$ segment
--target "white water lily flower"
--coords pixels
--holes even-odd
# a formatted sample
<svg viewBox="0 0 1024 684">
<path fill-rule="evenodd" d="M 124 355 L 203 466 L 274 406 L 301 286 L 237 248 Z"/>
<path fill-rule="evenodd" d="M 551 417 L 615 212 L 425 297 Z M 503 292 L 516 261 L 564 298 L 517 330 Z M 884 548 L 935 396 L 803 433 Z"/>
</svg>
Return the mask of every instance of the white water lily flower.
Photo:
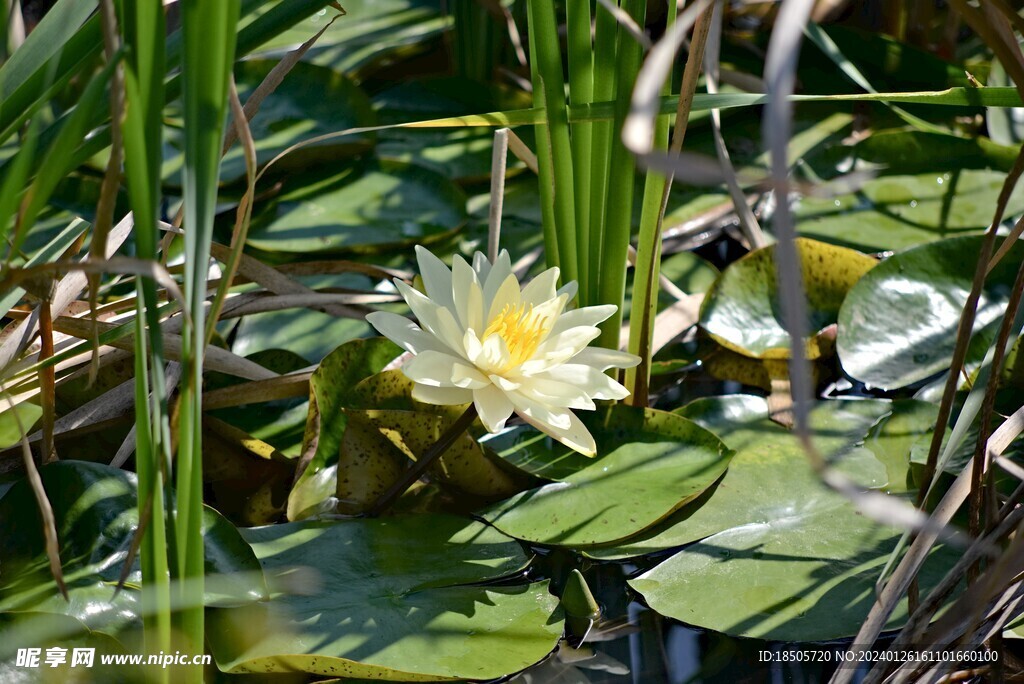
<svg viewBox="0 0 1024 684">
<path fill-rule="evenodd" d="M 615 313 L 615 305 L 595 306 L 566 311 L 565 306 L 575 293 L 575 282 L 556 291 L 558 268 L 550 268 L 522 288 L 512 271 L 510 256 L 503 250 L 493 266 L 481 252 L 475 255 L 472 266 L 456 255 L 452 271 L 426 249 L 417 246 L 416 251 L 426 295 L 397 279 L 395 283 L 419 322 L 419 327 L 407 318 L 389 312 L 373 312 L 366 319 L 382 334 L 414 355 L 401 369 L 414 382 L 413 399 L 442 406 L 473 403 L 484 426 L 492 433 L 501 430 L 512 413 L 580 453 L 594 456 L 596 449 L 594 439 L 572 409 L 594 410 L 594 399 L 623 399 L 630 392 L 603 372 L 611 368 L 629 368 L 639 363 L 639 357 L 621 351 L 586 347 L 600 334 L 596 325 Z"/>
</svg>

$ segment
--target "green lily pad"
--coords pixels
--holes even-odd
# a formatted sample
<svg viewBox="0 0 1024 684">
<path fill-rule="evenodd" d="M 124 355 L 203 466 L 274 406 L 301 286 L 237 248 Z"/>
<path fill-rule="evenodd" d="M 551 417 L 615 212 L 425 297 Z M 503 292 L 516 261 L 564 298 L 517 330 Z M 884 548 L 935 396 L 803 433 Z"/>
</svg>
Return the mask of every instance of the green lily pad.
<svg viewBox="0 0 1024 684">
<path fill-rule="evenodd" d="M 398 356 L 401 351 L 396 345 L 385 338 L 371 338 L 346 342 L 324 358 L 310 379 L 310 404 L 304 441 L 307 448 L 315 438 L 314 455 L 296 483 L 288 498 L 287 515 L 290 520 L 296 520 L 335 494 L 339 448 L 348 420 L 342 409 L 345 405 L 345 399 L 358 382 L 379 371 Z"/>
<path fill-rule="evenodd" d="M 994 169 L 1007 173 L 1012 167 L 1017 155 L 1017 149 L 1009 145 L 1001 144 L 983 136 L 963 137 L 957 135 L 898 129 L 875 132 L 855 146 L 856 154 L 860 159 L 898 170 L 902 173 L 921 173 L 962 169 Z"/>
<path fill-rule="evenodd" d="M 266 349 L 284 349 L 303 358 L 307 365 L 317 363 L 340 344 L 365 336 L 373 330 L 364 320 L 336 316 L 311 309 L 294 308 L 280 311 L 266 312 L 244 316 L 236 326 L 232 350 L 238 355 L 249 356 Z"/>
<path fill-rule="evenodd" d="M 437 3 L 430 0 L 348 0 L 343 4 L 346 14 L 338 19 L 314 44 L 303 57 L 305 61 L 326 66 L 360 79 L 369 75 L 375 68 L 391 63 L 404 56 L 423 52 L 433 38 L 439 38 L 447 23 L 439 11 Z M 262 47 L 259 54 L 279 58 L 320 31 L 338 13 L 330 8 L 326 8 L 276 36 Z"/>
<path fill-rule="evenodd" d="M 588 556 L 621 557 L 627 552 L 654 551 L 699 540 L 630 582 L 653 609 L 666 616 L 731 635 L 783 641 L 818 641 L 849 636 L 858 630 L 875 600 L 874 583 L 903 531 L 879 525 L 861 515 L 847 499 L 824 485 L 812 470 L 796 438 L 767 419 L 767 405 L 757 397 L 733 396 L 698 400 L 682 411 L 718 432 L 737 453 L 726 476 L 707 497 L 678 513 L 673 526 L 614 550 L 590 550 Z M 895 477 L 891 488 L 908 501 L 912 493 L 906 488 L 910 445 L 927 431 L 930 414 L 923 402 L 892 403 L 875 400 L 820 401 L 810 414 L 817 448 L 861 485 L 879 488 Z M 957 558 L 953 553 L 940 549 L 926 565 L 921 577 L 922 587 L 934 586 Z M 887 624 L 896 628 L 907 616 L 905 601 Z"/>
<path fill-rule="evenodd" d="M 747 394 L 696 400 L 677 411 L 715 434 L 736 452 L 724 477 L 713 488 L 660 524 L 622 543 L 585 549 L 586 556 L 605 560 L 627 558 L 676 548 L 726 530 L 760 524 L 813 510 L 834 508 L 846 500 L 823 484 L 808 462 L 807 456 L 794 435 L 769 419 L 767 401 Z M 811 411 L 810 422 L 816 448 L 847 475 L 865 487 L 882 488 L 890 481 L 884 465 L 869 450 L 857 447 L 871 428 L 892 411 L 890 402 L 873 400 L 817 402 Z M 908 451 L 903 454 L 903 474 L 895 477 L 900 485 L 906 481 Z"/>
<path fill-rule="evenodd" d="M 997 171 L 964 169 L 951 171 L 941 170 L 923 174 L 882 176 L 868 181 L 855 193 L 826 198 L 802 198 L 796 208 L 797 231 L 804 236 L 866 251 L 902 250 L 917 245 L 984 229 L 990 223 L 1006 174 Z M 1007 206 L 1006 215 L 1011 216 L 1024 212 L 1024 188 L 1017 186 Z"/>
<path fill-rule="evenodd" d="M 560 481 L 593 464 L 592 459 L 553 440 L 544 433 L 528 425 L 515 425 L 498 433 L 485 435 L 480 441 L 480 445 L 491 450 L 504 460 L 519 469 L 533 476 L 549 480 Z"/>
<path fill-rule="evenodd" d="M 21 480 L 0 501 L 0 563 L 5 569 L 0 582 L 0 611 L 33 611 L 64 614 L 81 620 L 88 628 L 112 631 L 138 622 L 140 605 L 138 589 L 141 578 L 137 557 L 124 589 L 115 597 L 114 590 L 138 523 L 135 474 L 107 466 L 79 461 L 60 461 L 39 469 L 54 512 L 61 553 L 62 567 L 71 602 L 62 599 L 52 578 L 44 548 L 44 537 L 35 498 L 26 480 Z M 212 509 L 204 508 L 203 521 L 207 575 L 229 576 L 230 582 L 217 581 L 206 588 L 205 605 L 232 605 L 264 599 L 267 593 L 255 555 L 233 526 Z"/>
<path fill-rule="evenodd" d="M 295 64 L 283 80 L 263 101 L 257 114 L 249 123 L 255 147 L 257 167 L 261 167 L 292 146 L 330 133 L 377 125 L 370 99 L 357 85 L 340 73 L 323 66 L 300 62 Z M 364 153 L 374 146 L 374 133 L 364 132 L 306 144 L 278 160 L 268 173 L 275 175 L 307 169 L 312 166 L 334 163 L 343 158 Z M 279 62 L 275 59 L 251 59 L 238 62 L 235 68 L 240 100 L 244 103 Z M 182 129 L 169 127 L 166 139 L 162 175 L 164 182 L 173 187 L 180 187 L 184 158 Z M 220 179 L 225 185 L 245 181 L 246 171 L 243 147 L 237 141 L 226 154 L 221 162 Z"/>
<path fill-rule="evenodd" d="M 908 468 L 908 456 L 913 465 L 915 451 L 921 443 L 930 443 L 939 407 L 934 403 L 917 400 L 899 400 L 892 403 L 892 411 L 877 422 L 869 431 L 864 444 L 886 468 L 889 482 L 885 488 L 886 493 L 896 494 L 910 491 L 916 488 Z"/>
<path fill-rule="evenodd" d="M 317 363 L 342 343 L 368 335 L 372 329 L 366 322 L 358 318 L 337 316 L 310 308 L 291 308 L 243 316 L 240 320 L 222 323 L 221 328 L 226 336 L 230 330 L 231 349 L 235 354 L 258 359 L 270 349 L 284 350 L 304 360 L 301 368 Z M 367 276 L 350 272 L 328 276 L 295 278 L 307 287 L 321 291 L 341 290 L 372 291 L 378 282 Z M 260 363 L 276 372 L 288 372 L 264 362 Z"/>
<path fill-rule="evenodd" d="M 326 67 L 300 62 L 293 66 L 285 78 L 263 102 L 257 115 L 250 124 L 256 148 L 257 165 L 261 166 L 294 144 L 327 134 L 353 128 L 374 126 L 376 121 L 369 98 L 355 84 L 340 73 Z M 275 172 L 293 171 L 335 161 L 343 157 L 364 152 L 373 145 L 374 137 L 370 132 L 317 142 L 290 153 L 274 166 Z M 243 103 L 277 64 L 278 60 L 254 59 L 237 62 L 235 73 Z M 221 180 L 227 183 L 245 178 L 245 162 L 241 146 L 236 144 L 224 157 L 221 164 Z"/>
<path fill-rule="evenodd" d="M 979 236 L 953 238 L 913 248 L 888 258 L 869 273 L 851 290 L 839 314 L 837 353 L 845 371 L 858 380 L 883 389 L 897 389 L 925 379 L 948 368 L 952 357 L 960 313 L 969 293 L 983 238 Z M 982 353 L 994 337 L 1019 265 L 1024 256 L 1024 244 L 1017 243 L 988 276 L 978 307 L 972 345 Z"/>
<path fill-rule="evenodd" d="M 788 358 L 789 336 L 782 323 L 777 291 L 776 265 L 774 255 L 775 246 L 771 245 L 746 255 L 725 269 L 707 293 L 701 307 L 700 324 L 719 343 L 731 350 L 752 357 Z M 840 306 L 850 288 L 877 263 L 874 259 L 858 252 L 811 240 L 797 239 L 796 244 L 801 263 L 803 284 L 806 294 L 812 334 L 836 322 Z M 808 344 L 808 356 L 813 359 L 821 355 L 813 338 Z"/>
<path fill-rule="evenodd" d="M 508 535 L 534 542 L 566 546 L 580 546 L 624 539 L 653 525 L 698 496 L 719 478 L 729 464 L 732 454 L 713 434 L 680 416 L 651 409 L 639 409 L 620 405 L 585 418 L 598 446 L 598 455 L 591 464 L 558 482 L 518 494 L 483 511 L 481 515 Z"/>
<path fill-rule="evenodd" d="M 480 680 L 499 677 L 521 670 L 548 655 L 561 636 L 563 624 L 557 598 L 548 594 L 547 583 L 479 586 L 486 582 L 518 573 L 527 566 L 527 558 L 517 543 L 481 523 L 446 515 L 422 515 L 407 517 L 327 523 L 301 522 L 244 530 L 272 584 L 294 589 L 277 595 L 269 603 L 211 612 L 208 631 L 211 651 L 223 672 L 304 672 L 321 675 L 397 681 Z"/>
<path fill-rule="evenodd" d="M 492 86 L 458 77 L 436 77 L 398 83 L 375 95 L 373 99 L 381 125 L 385 125 L 530 107 L 533 101 L 524 92 L 506 87 Z M 465 182 L 484 181 L 490 177 L 495 130 L 489 126 L 451 129 L 400 128 L 380 131 L 376 152 L 379 157 L 404 161 L 428 168 L 456 181 Z M 510 151 L 508 158 L 508 170 L 526 168 Z M 521 137 L 526 131 L 518 131 Z"/>
<path fill-rule="evenodd" d="M 280 255 L 332 254 L 350 252 L 376 252 L 435 241 L 455 230 L 466 221 L 466 199 L 462 192 L 446 178 L 425 169 L 392 162 L 370 161 L 327 172 L 312 172 L 294 175 L 285 180 L 281 194 L 254 210 L 247 245 L 264 252 Z"/>
<path fill-rule="evenodd" d="M 903 530 L 877 525 L 843 501 L 835 506 L 796 512 L 792 515 L 733 528 L 693 544 L 629 583 L 655 611 L 681 621 L 737 636 L 783 641 L 819 641 L 852 636 L 857 632 L 875 601 L 875 583 Z M 940 546 L 917 576 L 923 593 L 935 586 L 955 562 L 959 555 Z M 887 622 L 887 628 L 898 628 L 908 616 L 905 598 Z"/>
<path fill-rule="evenodd" d="M 109 682 L 115 684 L 138 682 L 138 675 L 123 665 L 105 665 L 97 654 L 117 656 L 126 652 L 125 646 L 110 635 L 88 630 L 82 622 L 68 616 L 34 612 L 0 613 L 0 632 L 5 636 L 0 645 L 0 680 L 8 684 L 31 684 L 42 681 L 50 681 L 59 677 L 47 677 L 50 666 L 46 663 L 47 649 L 64 648 L 65 662 L 56 670 L 65 681 Z M 38 648 L 38 663 L 33 667 L 18 664 L 18 651 L 27 648 Z M 87 667 L 83 662 L 75 660 L 76 650 L 80 651 L 92 649 L 92 663 Z"/>
</svg>

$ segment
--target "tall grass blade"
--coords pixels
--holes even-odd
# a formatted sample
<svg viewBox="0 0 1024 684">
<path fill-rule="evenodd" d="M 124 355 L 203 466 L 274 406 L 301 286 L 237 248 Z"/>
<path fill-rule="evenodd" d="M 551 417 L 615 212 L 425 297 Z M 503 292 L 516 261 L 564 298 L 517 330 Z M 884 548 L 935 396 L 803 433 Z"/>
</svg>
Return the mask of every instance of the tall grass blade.
<svg viewBox="0 0 1024 684">
<path fill-rule="evenodd" d="M 8 255 L 8 259 L 19 250 L 36 219 L 47 203 L 57 186 L 78 162 L 74 153 L 91 129 L 91 120 L 96 109 L 103 109 L 102 102 L 107 87 L 121 55 L 119 54 L 90 80 L 76 106 L 48 147 L 38 169 L 38 173 L 22 201 L 22 206 L 16 221 L 15 232 Z"/>
<path fill-rule="evenodd" d="M 217 1 L 187 0 L 181 4 L 183 45 L 181 62 L 185 149 L 183 174 L 185 249 L 185 284 L 189 318 L 183 333 L 182 375 L 178 425 L 175 529 L 178 577 L 185 581 L 183 591 L 203 593 L 204 553 L 201 526 L 202 500 L 202 450 L 201 417 L 202 360 L 205 344 L 205 319 L 203 314 L 217 193 L 221 147 L 226 116 L 228 87 L 235 53 L 236 30 L 240 9 L 238 0 Z M 192 595 L 179 597 L 185 607 L 178 615 L 177 626 L 195 653 L 203 648 L 203 611 L 201 603 Z M 194 681 L 201 681 L 202 673 L 198 669 L 187 674 Z"/>
<path fill-rule="evenodd" d="M 93 12 L 97 9 L 97 0 L 58 0 L 23 43 L 0 69 L 0 144 L 13 134 L 56 92 L 81 71 L 93 63 L 102 46 L 99 16 Z"/>
<path fill-rule="evenodd" d="M 765 65 L 764 76 L 769 98 L 765 111 L 762 134 L 771 157 L 771 177 L 777 205 L 773 226 L 778 242 L 775 253 L 783 320 L 790 338 L 791 359 L 789 365 L 793 404 L 794 428 L 811 454 L 808 418 L 813 390 L 810 365 L 804 354 L 804 339 L 808 331 L 807 305 L 795 242 L 795 228 L 789 201 L 789 175 L 788 146 L 792 130 L 793 103 L 790 99 L 796 84 L 796 68 L 800 51 L 803 28 L 808 22 L 813 4 L 812 0 L 785 0 L 770 39 Z"/>
<path fill-rule="evenodd" d="M 160 332 L 160 304 L 155 283 L 150 278 L 136 278 L 138 293 L 135 326 L 135 352 L 136 470 L 138 477 L 138 500 L 149 507 L 148 525 L 140 529 L 139 553 L 142 575 L 142 595 L 145 648 L 150 654 L 171 649 L 171 596 L 165 508 L 171 445 L 163 344 Z M 125 64 L 125 97 L 127 105 L 122 130 L 126 180 L 130 205 L 133 211 L 136 252 L 141 259 L 156 260 L 160 230 L 158 226 L 160 191 L 162 111 L 164 101 L 165 47 L 165 20 L 160 0 L 129 1 L 121 4 L 119 20 L 127 53 Z M 169 681 L 169 674 L 163 674 L 162 681 Z"/>
</svg>

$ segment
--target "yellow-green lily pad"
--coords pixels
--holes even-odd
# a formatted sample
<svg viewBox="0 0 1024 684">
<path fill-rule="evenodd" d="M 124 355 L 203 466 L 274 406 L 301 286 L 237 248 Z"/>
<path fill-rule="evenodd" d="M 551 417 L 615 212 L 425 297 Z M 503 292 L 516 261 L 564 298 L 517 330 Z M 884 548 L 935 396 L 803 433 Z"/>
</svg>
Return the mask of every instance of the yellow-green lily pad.
<svg viewBox="0 0 1024 684">
<path fill-rule="evenodd" d="M 708 291 L 701 307 L 700 325 L 720 344 L 733 351 L 755 358 L 789 358 L 789 336 L 783 324 L 778 292 L 774 244 L 750 253 L 727 267 Z M 841 305 L 851 287 L 877 263 L 874 259 L 856 251 L 806 239 L 796 239 L 796 245 L 800 261 L 803 284 L 807 297 L 809 319 L 809 332 L 813 334 L 836 322 Z M 806 355 L 812 359 L 821 356 L 818 340 L 811 338 L 807 344 Z"/>
</svg>

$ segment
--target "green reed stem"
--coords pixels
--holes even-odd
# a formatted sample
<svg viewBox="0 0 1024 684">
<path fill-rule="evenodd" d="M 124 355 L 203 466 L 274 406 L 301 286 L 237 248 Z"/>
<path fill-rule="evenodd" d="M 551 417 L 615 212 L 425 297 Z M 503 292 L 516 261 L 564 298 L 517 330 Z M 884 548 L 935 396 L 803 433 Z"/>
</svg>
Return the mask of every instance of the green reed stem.
<svg viewBox="0 0 1024 684">
<path fill-rule="evenodd" d="M 625 289 L 626 263 L 631 232 L 632 209 L 635 184 L 635 159 L 621 141 L 622 126 L 629 110 L 632 91 L 642 60 L 642 47 L 626 30 L 619 30 L 616 54 L 617 70 L 614 127 L 614 136 L 608 170 L 609 176 L 600 264 L 600 281 L 598 289 L 598 302 L 618 305 L 615 314 L 602 324 L 599 344 L 607 348 L 618 349 Z M 641 27 L 645 23 L 646 0 L 623 0 L 622 7 Z"/>
<path fill-rule="evenodd" d="M 548 115 L 547 133 L 550 147 L 551 170 L 554 183 L 553 191 L 555 232 L 558 249 L 558 259 L 563 282 L 577 280 L 577 249 L 573 170 L 573 159 L 562 65 L 554 6 L 549 0 L 529 0 L 530 34 L 531 46 L 536 62 L 535 77 L 539 76 Z"/>
<path fill-rule="evenodd" d="M 170 471 L 170 431 L 162 336 L 160 332 L 160 304 L 155 283 L 148 278 L 136 278 L 139 294 L 136 321 L 135 356 L 136 464 L 139 507 L 151 500 L 151 518 L 142 533 L 140 553 L 145 647 L 148 653 L 168 652 L 172 648 L 170 571 L 165 510 L 166 477 Z M 125 63 L 125 88 L 126 108 L 123 128 L 125 173 L 130 204 L 133 211 L 136 250 L 139 258 L 155 260 L 157 255 L 160 190 L 162 111 L 164 102 L 165 48 L 165 23 L 161 0 L 139 0 L 120 3 L 120 24 L 127 53 Z M 169 682 L 169 672 L 161 671 L 158 681 Z"/>
<path fill-rule="evenodd" d="M 591 153 L 590 176 L 591 180 L 588 236 L 589 254 L 580 257 L 594 265 L 586 296 L 581 302 L 592 304 L 599 303 L 599 284 L 602 277 L 600 266 L 604 236 L 605 212 L 611 149 L 613 144 L 614 128 L 611 119 L 594 121 L 591 128 Z M 599 5 L 595 16 L 593 92 L 593 102 L 610 102 L 614 99 L 617 78 L 616 59 L 618 24 L 610 13 Z"/>
<path fill-rule="evenodd" d="M 556 218 L 554 208 L 554 175 L 548 126 L 546 122 L 535 125 L 535 130 L 538 164 L 538 184 L 546 266 L 550 268 L 560 266 Z M 533 88 L 533 103 L 535 108 L 545 108 L 545 101 L 542 80 L 539 71 L 536 50 L 537 40 L 533 38 L 532 27 L 529 43 L 529 55 Z M 528 26 L 533 27 L 532 5 L 527 4 Z"/>
<path fill-rule="evenodd" d="M 189 595 L 179 597 L 185 607 L 178 614 L 177 626 L 194 652 L 202 651 L 204 629 L 202 600 L 204 569 L 204 552 L 202 530 L 202 361 L 205 345 L 205 320 L 203 315 L 217 194 L 221 147 L 227 107 L 228 86 L 235 53 L 235 39 L 240 8 L 238 0 L 220 0 L 216 2 L 185 0 L 182 4 L 182 86 L 184 110 L 185 160 L 183 171 L 185 249 L 185 292 L 189 316 L 183 329 L 182 362 L 183 368 L 178 427 L 176 536 L 178 576 L 186 581 L 182 586 Z M 186 673 L 191 681 L 202 681 L 202 670 L 195 669 Z"/>
<path fill-rule="evenodd" d="M 577 270 L 579 283 L 580 305 L 586 305 L 592 278 L 591 263 L 588 257 L 590 250 L 590 215 L 592 123 L 581 121 L 570 125 L 573 162 L 575 210 L 576 223 L 575 228 L 578 263 Z M 594 94 L 594 54 L 591 39 L 591 16 L 589 0 L 568 0 L 567 7 L 568 57 L 569 77 L 569 98 L 572 105 L 592 103 Z"/>
</svg>

